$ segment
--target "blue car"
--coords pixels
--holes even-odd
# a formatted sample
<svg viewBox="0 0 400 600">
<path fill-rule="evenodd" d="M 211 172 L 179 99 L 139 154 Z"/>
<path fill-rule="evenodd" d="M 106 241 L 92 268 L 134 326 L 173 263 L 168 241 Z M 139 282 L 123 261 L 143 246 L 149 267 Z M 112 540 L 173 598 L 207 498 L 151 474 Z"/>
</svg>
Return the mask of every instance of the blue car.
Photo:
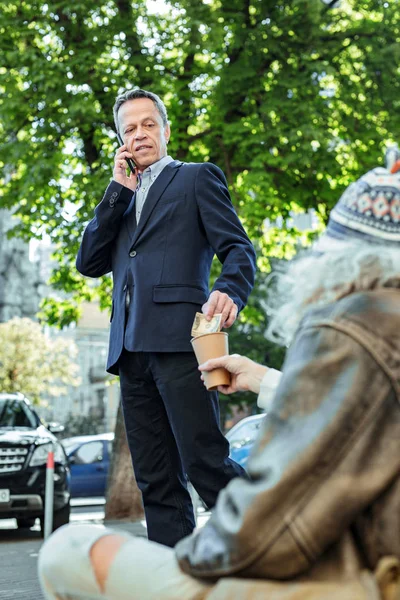
<svg viewBox="0 0 400 600">
<path fill-rule="evenodd" d="M 69 460 L 71 475 L 71 498 L 96 497 L 104 497 L 106 492 L 107 480 L 112 448 L 112 444 L 114 439 L 114 433 L 106 433 L 102 434 L 67 438 L 61 441 Z"/>
<path fill-rule="evenodd" d="M 232 427 L 225 435 L 230 444 L 230 457 L 244 468 L 246 468 L 247 459 L 252 449 L 254 442 L 257 437 L 266 414 L 262 413 L 244 418 Z"/>
<path fill-rule="evenodd" d="M 225 433 L 225 436 L 229 442 L 230 446 L 230 452 L 229 456 L 244 468 L 246 468 L 247 460 L 252 449 L 266 415 L 264 412 L 263 414 L 252 415 L 241 420 Z M 208 511 L 207 507 L 189 482 L 189 488 L 195 509 L 195 513 L 197 516 L 199 512 Z"/>
</svg>

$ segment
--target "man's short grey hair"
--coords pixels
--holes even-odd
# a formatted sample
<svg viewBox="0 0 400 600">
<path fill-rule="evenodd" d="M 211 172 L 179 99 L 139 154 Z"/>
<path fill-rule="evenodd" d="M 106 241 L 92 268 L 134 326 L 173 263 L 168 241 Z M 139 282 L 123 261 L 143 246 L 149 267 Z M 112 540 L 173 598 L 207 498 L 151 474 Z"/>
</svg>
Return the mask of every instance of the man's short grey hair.
<svg viewBox="0 0 400 600">
<path fill-rule="evenodd" d="M 155 94 L 146 90 L 140 89 L 129 89 L 117 96 L 113 109 L 114 118 L 116 129 L 119 133 L 118 112 L 121 106 L 126 102 L 130 100 L 134 100 L 140 98 L 148 98 L 152 100 L 160 115 L 164 126 L 167 126 L 168 122 L 168 117 L 166 108 L 163 102 L 158 95 Z"/>
</svg>

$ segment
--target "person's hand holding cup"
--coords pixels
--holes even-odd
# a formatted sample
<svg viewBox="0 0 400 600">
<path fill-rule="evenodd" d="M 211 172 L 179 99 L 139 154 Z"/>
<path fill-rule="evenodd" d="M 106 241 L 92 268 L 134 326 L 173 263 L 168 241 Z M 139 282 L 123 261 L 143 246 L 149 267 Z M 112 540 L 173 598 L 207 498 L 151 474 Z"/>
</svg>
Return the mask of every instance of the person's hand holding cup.
<svg viewBox="0 0 400 600">
<path fill-rule="evenodd" d="M 224 332 L 215 332 L 213 333 L 206 333 L 192 338 L 191 343 L 195 353 L 198 363 L 200 364 L 204 363 L 210 359 L 214 359 L 229 353 L 228 334 Z M 218 367 L 204 374 L 203 379 L 206 388 L 211 391 L 215 390 L 220 386 L 229 386 L 230 382 L 230 374 L 224 367 Z"/>
<path fill-rule="evenodd" d="M 259 364 L 246 357 L 237 354 L 233 354 L 208 359 L 198 367 L 202 373 L 201 378 L 206 385 L 207 378 L 216 370 L 223 369 L 230 373 L 231 378 L 229 384 L 219 384 L 217 388 L 219 392 L 226 394 L 231 394 L 240 391 L 251 391 L 258 394 L 260 391 L 260 385 L 263 378 L 268 369 L 268 367 Z"/>
</svg>

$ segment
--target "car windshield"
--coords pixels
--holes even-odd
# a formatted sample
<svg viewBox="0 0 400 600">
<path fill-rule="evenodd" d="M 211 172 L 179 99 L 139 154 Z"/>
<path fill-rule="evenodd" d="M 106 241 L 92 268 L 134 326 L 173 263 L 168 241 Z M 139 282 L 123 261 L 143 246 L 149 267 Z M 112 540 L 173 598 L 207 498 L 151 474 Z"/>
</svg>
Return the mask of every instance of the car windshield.
<svg viewBox="0 0 400 600">
<path fill-rule="evenodd" d="M 10 398 L 0 398 L 0 428 L 14 428 L 18 427 L 27 428 L 35 428 L 38 426 L 38 422 L 34 414 L 23 401 Z"/>
<path fill-rule="evenodd" d="M 255 420 L 251 420 L 250 422 L 243 422 L 243 424 L 239 424 L 236 430 L 225 434 L 231 444 L 238 443 L 242 443 L 247 442 L 254 441 L 258 435 L 262 423 L 262 419 Z"/>
</svg>

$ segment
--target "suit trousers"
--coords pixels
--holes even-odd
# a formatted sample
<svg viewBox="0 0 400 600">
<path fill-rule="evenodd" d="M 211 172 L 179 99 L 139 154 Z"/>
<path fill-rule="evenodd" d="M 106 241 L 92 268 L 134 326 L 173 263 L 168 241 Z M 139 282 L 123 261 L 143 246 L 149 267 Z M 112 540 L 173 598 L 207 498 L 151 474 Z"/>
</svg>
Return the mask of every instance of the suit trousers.
<svg viewBox="0 0 400 600">
<path fill-rule="evenodd" d="M 188 478 L 208 507 L 214 507 L 219 492 L 232 478 L 246 474 L 240 465 L 229 458 L 229 444 L 220 429 L 218 396 L 217 392 L 208 392 L 201 381 L 196 358 L 192 352 L 130 352 L 124 350 L 118 362 L 125 427 L 137 484 L 142 493 L 149 540 L 172 547 L 182 538 L 192 533 L 195 523 L 192 502 L 187 486 Z"/>
</svg>

